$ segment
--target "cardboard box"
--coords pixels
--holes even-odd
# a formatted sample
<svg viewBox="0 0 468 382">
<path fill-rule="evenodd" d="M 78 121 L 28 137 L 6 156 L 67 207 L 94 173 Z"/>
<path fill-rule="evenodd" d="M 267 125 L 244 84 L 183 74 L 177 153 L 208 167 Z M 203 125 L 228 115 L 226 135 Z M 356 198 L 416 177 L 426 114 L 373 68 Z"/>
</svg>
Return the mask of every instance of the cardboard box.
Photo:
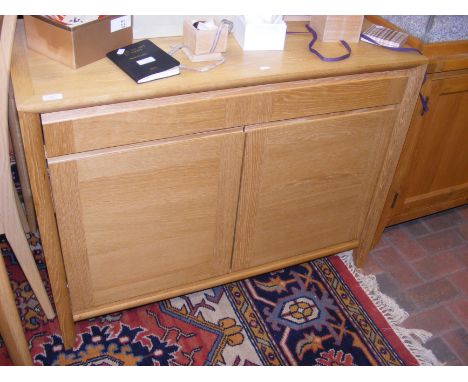
<svg viewBox="0 0 468 382">
<path fill-rule="evenodd" d="M 107 52 L 132 43 L 133 36 L 132 31 L 132 20 L 131 16 L 109 16 L 73 27 L 69 27 L 57 21 L 55 21 L 43 16 L 24 16 L 24 22 L 28 46 L 32 49 L 51 58 L 75 69 L 91 63 L 105 57 Z"/>
<path fill-rule="evenodd" d="M 286 23 L 282 20 L 276 23 L 261 23 L 251 22 L 243 16 L 238 16 L 234 18 L 234 25 L 233 34 L 240 46 L 245 50 L 284 50 L 284 45 L 287 26 Z"/>
<path fill-rule="evenodd" d="M 210 52 L 217 33 L 217 29 L 209 30 L 199 30 L 194 27 L 193 23 L 204 19 L 184 19 L 183 29 L 184 45 L 195 55 L 202 55 L 210 53 L 221 53 L 226 51 L 227 47 L 227 39 L 229 31 L 228 25 L 224 24 L 222 27 L 218 42 L 214 51 L 215 52 Z M 214 20 L 214 24 L 219 27 L 220 20 L 215 18 Z"/>
<path fill-rule="evenodd" d="M 312 15 L 309 24 L 316 32 L 319 40 L 326 42 L 333 42 L 341 40 L 352 43 L 360 41 L 360 37 L 364 16 L 322 16 Z"/>
</svg>

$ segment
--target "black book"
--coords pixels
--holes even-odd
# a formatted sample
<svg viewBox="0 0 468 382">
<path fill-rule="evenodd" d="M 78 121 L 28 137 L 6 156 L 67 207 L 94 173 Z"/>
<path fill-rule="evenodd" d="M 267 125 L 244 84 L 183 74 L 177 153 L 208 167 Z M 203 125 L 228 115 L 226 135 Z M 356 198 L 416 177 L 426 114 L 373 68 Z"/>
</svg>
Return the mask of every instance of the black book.
<svg viewBox="0 0 468 382">
<path fill-rule="evenodd" d="M 137 83 L 142 83 L 179 74 L 180 72 L 179 66 L 180 62 L 154 44 L 150 40 L 146 39 L 107 53 L 107 57 L 111 60 Z"/>
</svg>

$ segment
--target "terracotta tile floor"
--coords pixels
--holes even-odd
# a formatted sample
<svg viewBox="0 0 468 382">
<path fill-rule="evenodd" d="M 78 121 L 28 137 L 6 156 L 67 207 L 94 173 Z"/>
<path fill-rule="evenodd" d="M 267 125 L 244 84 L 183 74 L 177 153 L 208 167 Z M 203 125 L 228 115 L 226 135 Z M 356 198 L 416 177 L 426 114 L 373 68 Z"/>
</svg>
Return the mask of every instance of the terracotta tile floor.
<svg viewBox="0 0 468 382">
<path fill-rule="evenodd" d="M 385 230 L 380 242 L 371 253 L 364 269 L 365 273 L 372 273 L 376 275 L 382 292 L 394 298 L 411 316 L 402 324 L 409 328 L 420 328 L 433 332 L 433 337 L 424 345 L 431 349 L 440 361 L 450 365 L 468 365 L 468 205 L 463 206 L 390 227 Z"/>
</svg>

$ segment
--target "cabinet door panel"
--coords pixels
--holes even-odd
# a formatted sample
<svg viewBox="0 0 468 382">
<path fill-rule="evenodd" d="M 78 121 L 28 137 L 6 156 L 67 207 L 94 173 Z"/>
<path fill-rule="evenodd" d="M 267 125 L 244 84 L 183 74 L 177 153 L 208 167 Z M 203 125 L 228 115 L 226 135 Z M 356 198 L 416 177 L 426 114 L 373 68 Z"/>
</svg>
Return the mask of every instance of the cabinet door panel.
<svg viewBox="0 0 468 382">
<path fill-rule="evenodd" d="M 399 196 L 395 207 L 389 211 L 390 220 L 391 224 L 415 218 L 468 202 L 468 75 L 431 81 L 428 87 L 429 105 L 429 110 L 424 116 L 414 115 L 408 138 L 397 172 L 402 184 L 393 186 L 399 191 Z"/>
<path fill-rule="evenodd" d="M 57 160 L 49 160 L 50 173 L 65 264 L 74 313 L 95 306 L 167 289 L 227 273 L 230 266 L 242 157 L 244 134 L 238 131 L 228 133 L 127 147 Z"/>
<path fill-rule="evenodd" d="M 246 143 L 233 262 L 233 270 L 239 270 L 298 255 L 329 246 L 358 239 L 359 234 L 382 162 L 396 115 L 395 108 L 389 107 L 375 110 L 318 117 L 265 125 L 247 130 Z"/>
</svg>

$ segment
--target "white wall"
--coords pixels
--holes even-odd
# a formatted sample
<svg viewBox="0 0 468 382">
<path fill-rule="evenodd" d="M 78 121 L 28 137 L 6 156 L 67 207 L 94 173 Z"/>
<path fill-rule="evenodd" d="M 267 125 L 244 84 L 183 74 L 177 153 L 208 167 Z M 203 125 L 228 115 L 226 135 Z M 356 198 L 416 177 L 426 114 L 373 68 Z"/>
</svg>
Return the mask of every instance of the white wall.
<svg viewBox="0 0 468 382">
<path fill-rule="evenodd" d="M 209 18 L 214 16 L 200 15 L 133 15 L 133 35 L 134 39 L 174 36 L 182 36 L 184 18 L 191 17 L 198 19 Z M 217 17 L 230 19 L 230 16 L 222 15 Z"/>
</svg>

